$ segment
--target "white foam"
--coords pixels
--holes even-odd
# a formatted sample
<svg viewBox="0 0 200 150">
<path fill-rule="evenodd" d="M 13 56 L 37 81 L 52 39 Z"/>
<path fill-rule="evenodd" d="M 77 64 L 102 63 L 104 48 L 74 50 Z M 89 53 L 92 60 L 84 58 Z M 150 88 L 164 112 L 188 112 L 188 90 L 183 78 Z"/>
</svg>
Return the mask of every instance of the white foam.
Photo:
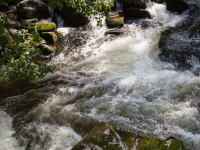
<svg viewBox="0 0 200 150">
<path fill-rule="evenodd" d="M 12 128 L 12 118 L 5 113 L 5 112 L 0 109 L 0 150 L 22 150 L 23 148 L 19 146 L 17 140 L 13 137 L 11 136 L 15 133 L 14 132 Z"/>
</svg>

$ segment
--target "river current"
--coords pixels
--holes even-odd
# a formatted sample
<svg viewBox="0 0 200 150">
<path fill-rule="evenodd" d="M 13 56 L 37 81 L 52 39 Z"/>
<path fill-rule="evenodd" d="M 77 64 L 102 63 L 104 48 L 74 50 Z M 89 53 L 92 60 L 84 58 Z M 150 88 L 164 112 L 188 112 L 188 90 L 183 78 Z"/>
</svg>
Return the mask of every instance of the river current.
<svg viewBox="0 0 200 150">
<path fill-rule="evenodd" d="M 44 78 L 40 79 L 37 85 L 27 85 L 8 88 L 14 91 L 4 91 L 9 94 L 1 93 L 0 95 L 6 94 L 1 98 L 0 119 L 0 150 L 70 150 L 85 135 L 90 131 L 92 127 L 102 121 L 107 122 L 119 128 L 135 132 L 141 135 L 165 139 L 171 136 L 182 139 L 188 150 L 200 150 L 200 109 L 198 106 L 200 99 L 199 89 L 200 83 L 200 77 L 195 75 L 189 71 L 177 71 L 172 64 L 160 61 L 158 57 L 159 52 L 158 43 L 160 38 L 161 32 L 170 27 L 172 27 L 185 18 L 184 14 L 178 15 L 167 11 L 164 4 L 149 3 L 147 9 L 152 16 L 152 19 L 128 21 L 126 25 L 120 30 L 125 33 L 119 36 L 103 35 L 108 30 L 106 26 L 96 28 L 95 21 L 91 21 L 89 28 L 85 29 L 63 28 L 61 27 L 57 29 L 58 33 L 62 35 L 62 41 L 60 46 L 63 50 L 55 56 L 49 63 L 54 69 L 53 74 L 47 74 Z M 8 86 L 2 81 L 1 86 Z M 148 23 L 148 27 L 143 26 Z"/>
</svg>

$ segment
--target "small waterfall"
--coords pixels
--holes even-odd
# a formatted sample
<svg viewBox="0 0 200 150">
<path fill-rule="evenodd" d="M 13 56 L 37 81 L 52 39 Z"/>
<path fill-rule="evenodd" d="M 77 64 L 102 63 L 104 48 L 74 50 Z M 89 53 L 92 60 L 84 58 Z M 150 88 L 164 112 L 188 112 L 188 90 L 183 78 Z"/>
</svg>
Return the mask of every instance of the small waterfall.
<svg viewBox="0 0 200 150">
<path fill-rule="evenodd" d="M 123 12 L 123 4 L 122 0 L 116 0 L 115 4 L 116 6 L 116 11 L 119 12 Z"/>
</svg>

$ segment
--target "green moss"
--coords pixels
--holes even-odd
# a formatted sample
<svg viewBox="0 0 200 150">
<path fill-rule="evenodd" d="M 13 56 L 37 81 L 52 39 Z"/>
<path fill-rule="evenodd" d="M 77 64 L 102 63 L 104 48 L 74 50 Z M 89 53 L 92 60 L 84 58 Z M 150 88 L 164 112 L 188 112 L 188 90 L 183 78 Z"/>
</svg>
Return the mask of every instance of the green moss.
<svg viewBox="0 0 200 150">
<path fill-rule="evenodd" d="M 106 18 L 106 23 L 108 28 L 114 28 L 119 27 L 123 27 L 124 23 L 124 17 L 118 16 L 116 17 L 110 17 Z"/>
<path fill-rule="evenodd" d="M 160 142 L 156 139 L 152 138 L 141 138 L 138 143 L 137 150 L 163 150 L 164 147 L 163 146 L 165 145 L 161 144 L 160 146 Z"/>
<path fill-rule="evenodd" d="M 45 32 L 54 31 L 56 28 L 56 24 L 52 22 L 38 22 L 37 25 L 37 30 L 40 32 Z"/>
<path fill-rule="evenodd" d="M 177 139 L 173 139 L 171 142 L 170 147 L 169 145 L 169 149 L 166 150 L 186 150 L 186 149 L 181 140 Z"/>
<path fill-rule="evenodd" d="M 135 144 L 135 140 L 137 136 L 135 135 L 137 134 L 125 131 L 120 130 L 116 130 L 116 131 L 120 136 L 122 142 L 126 144 L 126 146 L 130 149 L 132 149 L 134 144 Z"/>
</svg>

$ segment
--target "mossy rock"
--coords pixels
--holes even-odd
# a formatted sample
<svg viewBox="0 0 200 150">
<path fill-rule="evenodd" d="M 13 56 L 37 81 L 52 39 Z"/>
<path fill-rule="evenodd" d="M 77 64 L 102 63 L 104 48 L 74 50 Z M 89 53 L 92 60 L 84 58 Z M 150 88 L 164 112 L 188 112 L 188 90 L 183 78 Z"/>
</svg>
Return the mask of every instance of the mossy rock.
<svg viewBox="0 0 200 150">
<path fill-rule="evenodd" d="M 37 25 L 37 28 L 38 32 L 46 32 L 55 31 L 56 27 L 56 24 L 52 22 L 39 22 L 35 25 Z"/>
<path fill-rule="evenodd" d="M 98 149 L 107 150 L 125 150 L 123 149 L 132 150 L 181 150 L 187 150 L 181 141 L 181 140 L 173 138 L 169 138 L 168 140 L 162 141 L 158 139 L 147 137 L 142 137 L 138 136 L 134 133 L 116 129 L 114 127 L 107 123 L 100 123 L 100 124 L 96 126 L 91 130 L 87 136 L 86 136 L 71 149 L 73 150 L 94 149 L 94 150 Z"/>
<path fill-rule="evenodd" d="M 42 50 L 44 56 L 45 55 L 49 55 L 53 53 L 54 52 L 54 48 L 51 46 L 46 44 L 42 44 L 38 47 Z"/>
<path fill-rule="evenodd" d="M 55 32 L 43 32 L 42 31 L 41 36 L 47 43 L 55 43 L 56 42 L 58 38 Z"/>
<path fill-rule="evenodd" d="M 120 16 L 115 16 L 113 17 L 107 17 L 106 20 L 106 24 L 108 28 L 119 28 L 124 26 L 124 17 Z"/>
<path fill-rule="evenodd" d="M 145 137 L 144 139 L 144 137 L 140 139 L 139 140 L 137 147 L 137 150 L 148 150 L 146 149 L 151 150 L 186 150 L 186 149 L 181 140 L 173 138 L 171 138 L 165 141 L 161 141 L 157 139 L 151 138 L 147 138 Z"/>
<path fill-rule="evenodd" d="M 132 147 L 132 143 L 134 143 L 136 135 L 133 133 L 127 132 L 125 131 L 121 132 L 110 125 L 106 123 L 100 123 L 100 124 L 96 126 L 90 131 L 88 135 L 81 140 L 77 145 L 72 148 L 72 150 L 82 150 L 86 148 L 96 149 L 111 150 L 123 150 L 123 146 L 129 149 L 133 148 Z M 123 140 L 123 145 L 122 143 Z M 123 136 L 120 136 L 121 135 Z"/>
</svg>

